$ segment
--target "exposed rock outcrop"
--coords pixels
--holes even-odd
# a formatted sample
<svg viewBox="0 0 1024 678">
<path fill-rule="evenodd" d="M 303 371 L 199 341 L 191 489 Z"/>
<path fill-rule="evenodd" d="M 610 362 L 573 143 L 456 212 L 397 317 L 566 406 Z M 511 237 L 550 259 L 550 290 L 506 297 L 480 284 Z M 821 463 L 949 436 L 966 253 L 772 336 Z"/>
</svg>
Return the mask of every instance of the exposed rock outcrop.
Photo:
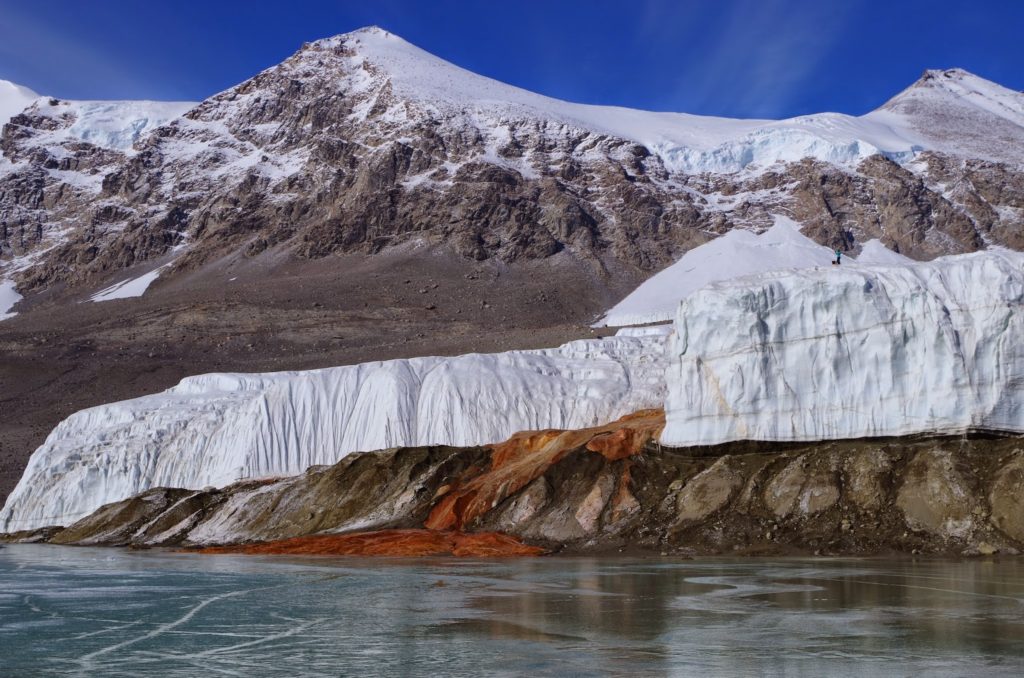
<svg viewBox="0 0 1024 678">
<path fill-rule="evenodd" d="M 498 442 L 521 430 L 541 428 L 581 428 L 621 417 L 640 408 L 660 406 L 664 396 L 664 335 L 579 340 L 554 349 L 374 362 L 306 372 L 251 374 L 213 374 L 190 378 L 164 393 L 81 411 L 60 424 L 31 458 L 28 469 L 0 512 L 0 529 L 15 530 L 75 522 L 103 504 L 159 486 L 221 487 L 242 479 L 296 474 L 313 465 L 333 464 L 350 452 L 396 447 L 441 444 L 468 446 Z M 627 437 L 593 440 L 594 449 L 611 456 L 636 443 Z M 502 450 L 498 456 L 516 456 L 514 449 Z"/>
<path fill-rule="evenodd" d="M 1001 531 L 1019 542 L 1024 542 L 1024 457 L 1019 450 L 1015 450 L 1009 461 L 998 473 L 988 495 L 992 523 Z"/>
<path fill-rule="evenodd" d="M 301 476 L 199 491 L 157 489 L 105 507 L 68 528 L 7 535 L 6 540 L 46 540 L 57 543 L 151 546 L 228 546 L 215 552 L 392 555 L 440 554 L 495 555 L 632 550 L 675 553 L 798 554 L 919 553 L 969 555 L 1018 552 L 1024 545 L 1020 514 L 1021 438 L 934 438 L 779 445 L 740 443 L 711 448 L 670 449 L 653 442 L 664 421 L 659 411 L 647 411 L 595 429 L 522 433 L 503 444 L 485 448 L 409 448 L 354 455 L 329 468 L 313 468 Z"/>
</svg>

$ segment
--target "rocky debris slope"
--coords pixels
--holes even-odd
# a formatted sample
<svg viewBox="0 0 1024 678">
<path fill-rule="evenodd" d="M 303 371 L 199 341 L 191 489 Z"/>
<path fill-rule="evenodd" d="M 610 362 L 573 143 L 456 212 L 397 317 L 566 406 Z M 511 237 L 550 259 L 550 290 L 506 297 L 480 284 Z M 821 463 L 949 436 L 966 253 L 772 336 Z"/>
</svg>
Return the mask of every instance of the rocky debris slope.
<svg viewBox="0 0 1024 678">
<path fill-rule="evenodd" d="M 104 504 L 156 486 L 198 488 L 227 485 L 240 479 L 296 474 L 313 465 L 332 464 L 353 451 L 436 444 L 467 446 L 501 441 L 517 431 L 545 428 L 581 428 L 613 420 L 640 408 L 660 406 L 664 398 L 664 335 L 650 334 L 571 342 L 556 349 L 386 361 L 313 371 L 258 374 L 211 374 L 189 378 L 166 392 L 80 411 L 62 422 L 30 459 L 27 470 L 0 513 L 1 529 L 16 530 L 74 522 Z"/>
<path fill-rule="evenodd" d="M 855 251 L 872 238 L 915 259 L 975 250 L 992 243 L 1022 248 L 1024 131 L 1019 114 L 1024 96 L 959 70 L 931 71 L 880 110 L 858 117 L 828 113 L 779 121 L 726 119 L 572 104 L 544 97 L 467 72 L 375 27 L 305 45 L 290 58 L 150 131 L 144 124 L 129 154 L 110 149 L 112 136 L 81 135 L 52 153 L 52 132 L 81 124 L 65 102 L 38 103 L 4 128 L 0 205 L 17 234 L 24 227 L 32 238 L 6 238 L 7 276 L 16 275 L 21 293 L 84 285 L 96 287 L 129 266 L 156 266 L 175 259 L 174 275 L 239 252 L 250 258 L 273 251 L 302 259 L 342 252 L 374 253 L 412 242 L 440 245 L 474 260 L 539 261 L 564 252 L 598 268 L 624 266 L 649 275 L 694 246 L 737 227 L 762 231 L 780 209 L 790 213 L 819 244 Z"/>
<path fill-rule="evenodd" d="M 944 258 L 914 265 L 866 267 L 834 266 L 805 271 L 773 273 L 709 285 L 687 297 L 678 308 L 667 376 L 667 425 L 661 441 L 667 445 L 688 446 L 743 440 L 829 440 L 977 430 L 1024 432 L 1024 344 L 1024 254 L 1003 250 Z"/>
<path fill-rule="evenodd" d="M 330 468 L 316 467 L 297 477 L 196 491 L 159 488 L 104 507 L 70 527 L 7 535 L 6 540 L 42 540 L 64 544 L 156 546 L 237 545 L 213 552 L 396 555 L 450 553 L 470 555 L 529 554 L 544 550 L 569 553 L 634 550 L 688 554 L 847 554 L 910 553 L 972 555 L 1015 554 L 1024 546 L 1024 516 L 1020 504 L 1024 480 L 1024 446 L 1020 438 L 909 438 L 780 446 L 739 444 L 689 449 L 663 448 L 654 441 L 664 421 L 659 411 L 647 411 L 590 430 L 525 432 L 490 448 L 408 448 L 352 455 Z"/>
</svg>

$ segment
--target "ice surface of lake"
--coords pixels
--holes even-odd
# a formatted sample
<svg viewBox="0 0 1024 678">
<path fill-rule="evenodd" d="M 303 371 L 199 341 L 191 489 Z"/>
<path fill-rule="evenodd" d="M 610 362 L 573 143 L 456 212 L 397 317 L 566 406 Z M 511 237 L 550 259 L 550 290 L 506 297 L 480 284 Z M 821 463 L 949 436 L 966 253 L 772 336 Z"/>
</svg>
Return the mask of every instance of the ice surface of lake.
<svg viewBox="0 0 1024 678">
<path fill-rule="evenodd" d="M 117 676 L 561 675 L 1024 675 L 1024 561 L 820 560 L 525 559 L 497 561 L 243 557 L 28 545 L 0 547 L 0 676 L 90 675 Z"/>
</svg>

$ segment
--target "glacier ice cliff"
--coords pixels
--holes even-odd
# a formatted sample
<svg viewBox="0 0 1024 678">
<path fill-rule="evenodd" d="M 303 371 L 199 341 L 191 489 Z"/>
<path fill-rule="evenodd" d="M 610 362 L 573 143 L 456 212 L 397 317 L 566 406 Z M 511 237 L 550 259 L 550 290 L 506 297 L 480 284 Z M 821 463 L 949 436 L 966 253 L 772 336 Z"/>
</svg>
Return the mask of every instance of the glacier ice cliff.
<svg viewBox="0 0 1024 678">
<path fill-rule="evenodd" d="M 711 284 L 686 297 L 677 310 L 667 373 L 666 426 L 660 442 L 667 445 L 686 446 L 745 440 L 798 441 L 963 431 L 976 429 L 1024 432 L 1024 312 L 1024 255 L 1002 249 L 901 266 L 838 267 L 766 274 Z"/>
<path fill-rule="evenodd" d="M 664 335 L 574 341 L 554 349 L 397 360 L 310 371 L 257 374 L 210 374 L 187 378 L 166 392 L 83 410 L 61 422 L 32 456 L 23 476 L 0 513 L 0 531 L 31 529 L 47 525 L 68 525 L 105 504 L 160 485 L 192 489 L 224 486 L 240 479 L 299 474 L 312 465 L 333 464 L 350 452 L 436 444 L 468 446 L 500 442 L 519 431 L 551 428 L 576 429 L 607 423 L 637 410 L 661 406 L 664 398 Z"/>
<path fill-rule="evenodd" d="M 708 445 L 740 440 L 805 441 L 930 433 L 949 434 L 973 429 L 1024 432 L 1024 254 L 999 249 L 910 264 L 889 255 L 874 258 L 882 263 L 770 272 L 711 283 L 692 292 L 679 305 L 673 327 L 628 328 L 615 337 L 575 341 L 554 349 L 385 361 L 312 371 L 259 374 L 210 374 L 189 378 L 163 393 L 80 411 L 59 424 L 32 457 L 24 475 L 0 513 L 0 532 L 69 524 L 100 507 L 154 487 L 223 487 L 241 479 L 296 475 L 311 466 L 332 464 L 352 452 L 425 445 L 474 446 L 504 441 L 519 431 L 543 429 L 580 429 L 604 424 L 641 409 L 665 407 L 666 425 L 660 442 L 673 446 Z"/>
</svg>

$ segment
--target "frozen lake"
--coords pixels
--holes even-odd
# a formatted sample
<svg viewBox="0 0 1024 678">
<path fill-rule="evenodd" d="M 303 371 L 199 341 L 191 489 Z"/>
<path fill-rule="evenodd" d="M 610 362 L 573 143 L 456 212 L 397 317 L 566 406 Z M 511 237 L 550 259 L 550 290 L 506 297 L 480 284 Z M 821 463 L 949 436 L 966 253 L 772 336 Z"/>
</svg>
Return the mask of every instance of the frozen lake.
<svg viewBox="0 0 1024 678">
<path fill-rule="evenodd" d="M 498 561 L 305 558 L 220 556 L 30 545 L 0 547 L 0 675 L 204 676 L 475 675 L 482 674 L 585 675 L 1024 675 L 1024 560 L 715 560 L 542 558 Z"/>
</svg>

